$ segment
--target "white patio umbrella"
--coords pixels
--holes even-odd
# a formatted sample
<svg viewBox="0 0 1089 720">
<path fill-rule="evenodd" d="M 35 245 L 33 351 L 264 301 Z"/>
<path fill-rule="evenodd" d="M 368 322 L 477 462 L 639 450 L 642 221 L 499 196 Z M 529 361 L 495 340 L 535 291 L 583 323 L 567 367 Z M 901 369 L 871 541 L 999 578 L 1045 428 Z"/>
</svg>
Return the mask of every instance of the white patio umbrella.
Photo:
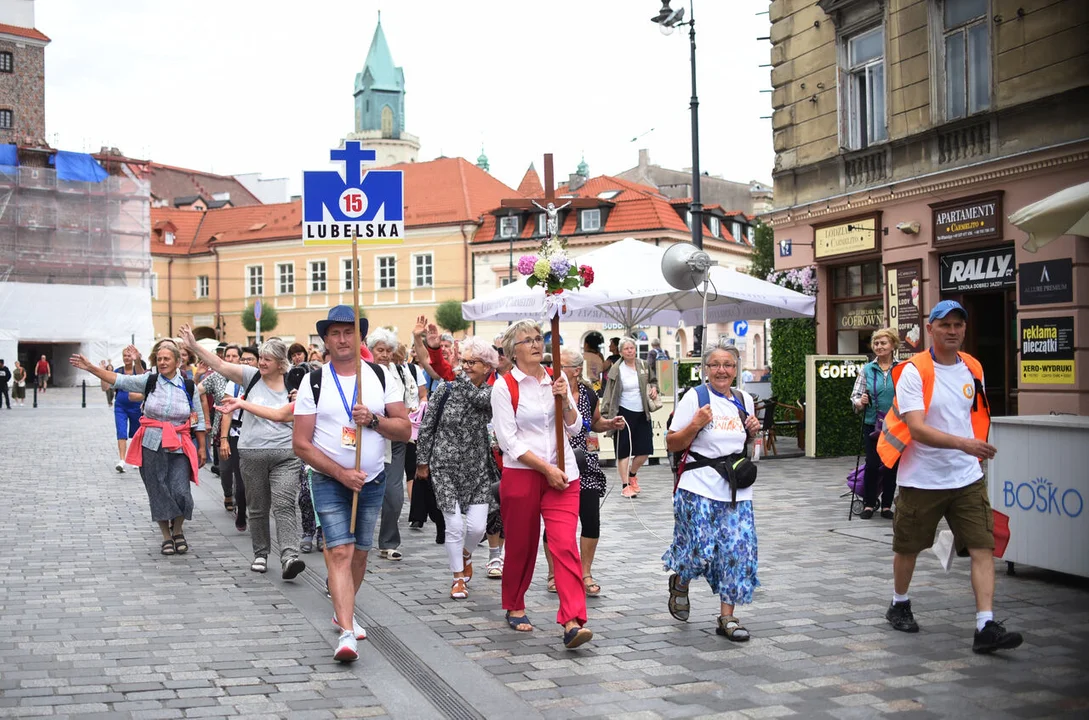
<svg viewBox="0 0 1089 720">
<path fill-rule="evenodd" d="M 1089 236 L 1089 183 L 1083 183 L 1065 189 L 1020 209 L 1009 216 L 1011 223 L 1030 235 L 1023 248 L 1033 253 L 1062 235 L 1070 235 Z"/>
<path fill-rule="evenodd" d="M 677 326 L 682 322 L 694 326 L 701 322 L 703 299 L 699 292 L 677 290 L 667 283 L 661 271 L 661 260 L 666 248 L 628 238 L 575 258 L 575 262 L 592 266 L 596 281 L 588 288 L 562 294 L 565 310 L 560 312 L 561 319 L 588 322 L 616 322 L 630 329 L 643 325 Z M 721 267 L 713 267 L 710 276 L 712 286 L 708 300 L 708 323 L 793 317 L 810 317 L 814 315 L 815 299 L 745 274 Z M 541 288 L 529 288 L 524 279 L 463 304 L 463 314 L 467 320 L 515 320 L 527 317 L 551 316 L 557 301 L 547 301 Z"/>
</svg>

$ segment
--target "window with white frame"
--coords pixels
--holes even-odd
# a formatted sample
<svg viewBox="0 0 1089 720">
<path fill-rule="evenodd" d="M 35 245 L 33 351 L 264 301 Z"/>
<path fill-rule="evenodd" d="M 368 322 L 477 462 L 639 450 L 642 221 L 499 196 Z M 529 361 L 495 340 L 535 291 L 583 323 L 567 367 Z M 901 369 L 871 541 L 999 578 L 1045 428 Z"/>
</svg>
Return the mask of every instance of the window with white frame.
<svg viewBox="0 0 1089 720">
<path fill-rule="evenodd" d="M 516 237 L 518 234 L 518 216 L 505 216 L 499 218 L 500 226 L 500 237 L 506 239 Z"/>
<path fill-rule="evenodd" d="M 516 282 L 516 278 L 509 275 L 505 275 L 500 277 L 500 287 L 504 287 L 515 282 Z"/>
<path fill-rule="evenodd" d="M 848 148 L 858 150 L 887 139 L 886 116 L 886 94 L 883 26 L 877 26 L 847 37 L 843 49 L 843 81 L 841 97 L 843 103 L 841 121 L 844 139 Z"/>
<path fill-rule="evenodd" d="M 691 231 L 692 225 L 692 214 L 690 210 L 686 211 L 685 220 L 687 226 Z"/>
<path fill-rule="evenodd" d="M 199 298 L 205 298 L 209 297 L 209 276 L 205 275 L 201 275 L 196 277 L 196 296 Z"/>
<path fill-rule="evenodd" d="M 342 259 L 342 291 L 349 292 L 353 290 L 353 282 L 354 278 L 353 267 L 353 262 L 351 258 Z"/>
<path fill-rule="evenodd" d="M 544 213 L 540 213 L 542 214 L 537 215 L 537 228 L 536 235 L 543 236 L 547 235 L 547 215 Z"/>
<path fill-rule="evenodd" d="M 755 239 L 755 231 L 754 226 L 750 225 L 745 226 L 746 237 L 749 243 L 749 244 L 753 244 Z"/>
<path fill-rule="evenodd" d="M 247 296 L 252 297 L 259 297 L 264 294 L 263 277 L 263 266 L 249 266 L 247 269 Z"/>
<path fill-rule="evenodd" d="M 277 275 L 278 279 L 277 288 L 277 294 L 283 295 L 286 294 L 294 294 L 294 263 L 279 263 L 277 266 Z"/>
<path fill-rule="evenodd" d="M 740 223 L 736 221 L 731 221 L 731 235 L 733 236 L 734 240 L 740 242 L 742 239 L 741 232 L 742 234 L 742 228 Z"/>
<path fill-rule="evenodd" d="M 149 280 L 150 294 L 152 298 L 156 298 L 158 295 L 158 275 L 155 273 L 150 273 Z"/>
<path fill-rule="evenodd" d="M 581 229 L 585 232 L 592 232 L 601 230 L 601 210 L 596 208 L 594 209 L 581 210 Z"/>
<path fill-rule="evenodd" d="M 941 51 L 944 56 L 944 92 L 945 114 L 947 121 L 960 118 L 989 109 L 991 104 L 991 54 L 989 41 L 988 0 L 943 0 L 942 5 L 942 23 L 943 33 Z"/>
<path fill-rule="evenodd" d="M 414 259 L 414 278 L 413 285 L 418 288 L 434 286 L 433 269 L 433 255 L 430 253 L 416 255 Z"/>
<path fill-rule="evenodd" d="M 310 293 L 323 293 L 327 291 L 327 264 L 325 260 L 309 261 Z"/>
<path fill-rule="evenodd" d="M 709 228 L 712 236 L 717 238 L 720 237 L 721 230 L 720 221 L 718 217 L 711 216 L 709 219 Z"/>
<path fill-rule="evenodd" d="M 378 285 L 378 289 L 395 289 L 396 285 L 396 257 L 391 255 L 389 256 L 378 256 L 377 259 L 378 270 L 377 275 Z"/>
</svg>

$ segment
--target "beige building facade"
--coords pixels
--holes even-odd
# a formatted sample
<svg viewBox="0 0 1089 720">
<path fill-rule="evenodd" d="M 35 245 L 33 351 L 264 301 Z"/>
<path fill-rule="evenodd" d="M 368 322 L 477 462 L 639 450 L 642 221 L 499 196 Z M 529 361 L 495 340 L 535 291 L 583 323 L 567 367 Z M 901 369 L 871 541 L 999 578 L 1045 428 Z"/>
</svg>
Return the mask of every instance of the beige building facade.
<svg viewBox="0 0 1089 720">
<path fill-rule="evenodd" d="M 868 351 L 869 334 L 878 327 L 894 325 L 901 336 L 901 357 L 928 347 L 925 316 L 940 299 L 958 299 L 971 314 L 966 349 L 983 361 L 993 414 L 1089 413 L 1089 240 L 1065 235 L 1033 254 L 1023 246 L 1027 236 L 1009 222 L 1008 215 L 1059 190 L 1089 181 L 1089 4 L 1078 0 L 775 0 L 771 5 L 775 207 L 765 218 L 775 231 L 777 269 L 816 265 L 819 286 L 816 321 L 818 353 L 851 354 Z M 1057 361 L 1063 372 L 1040 373 L 1037 358 Z M 1046 352 L 1033 339 L 1039 335 L 1056 336 Z"/>
</svg>

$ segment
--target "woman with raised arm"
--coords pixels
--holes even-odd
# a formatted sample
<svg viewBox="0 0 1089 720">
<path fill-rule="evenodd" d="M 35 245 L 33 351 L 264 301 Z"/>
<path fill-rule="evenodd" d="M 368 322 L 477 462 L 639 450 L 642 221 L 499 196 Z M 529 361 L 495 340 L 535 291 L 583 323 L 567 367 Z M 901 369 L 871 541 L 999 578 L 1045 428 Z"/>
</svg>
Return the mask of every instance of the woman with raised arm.
<svg viewBox="0 0 1089 720">
<path fill-rule="evenodd" d="M 582 431 L 582 419 L 562 372 L 551 378 L 542 365 L 544 341 L 540 325 L 532 320 L 523 320 L 509 326 L 504 335 L 504 350 L 515 366 L 494 385 L 491 397 L 494 431 L 504 455 L 500 485 L 501 507 L 507 552 L 502 581 L 502 601 L 510 628 L 524 633 L 534 629 L 525 611 L 525 594 L 531 582 L 538 546 L 542 516 L 550 542 L 560 603 L 557 620 L 564 628 L 563 641 L 566 648 L 576 648 L 594 636 L 586 624 L 586 596 L 576 536 L 580 493 L 579 472 L 573 450 L 566 441 L 556 442 L 556 397 L 561 398 L 563 425 L 569 438 Z M 565 472 L 557 467 L 559 453 L 563 453 Z"/>
<path fill-rule="evenodd" d="M 249 524 L 254 555 L 250 568 L 253 572 L 263 573 L 267 571 L 268 555 L 271 549 L 270 510 L 275 519 L 280 552 L 281 575 L 284 580 L 292 580 L 305 569 L 305 564 L 299 557 L 299 516 L 297 510 L 298 478 L 300 462 L 292 450 L 292 423 L 271 421 L 248 413 L 244 417 L 238 443 L 240 466 L 245 485 Z M 278 408 L 289 402 L 284 376 L 290 366 L 286 344 L 275 338 L 261 344 L 257 368 L 227 363 L 198 344 L 188 325 L 183 325 L 179 333 L 189 349 L 213 370 L 243 386 L 246 401 L 267 407 Z"/>
<path fill-rule="evenodd" d="M 185 554 L 189 547 L 183 532 L 183 522 L 192 518 L 193 500 L 190 483 L 198 483 L 198 470 L 206 461 L 204 441 L 205 429 L 203 413 L 193 385 L 179 371 L 182 352 L 172 340 L 161 340 L 151 352 L 158 372 L 127 375 L 96 366 L 83 355 L 73 355 L 69 362 L 76 368 L 87 371 L 119 390 L 134 393 L 145 393 L 143 411 L 139 429 L 130 443 L 126 460 L 130 464 L 138 467 L 148 495 L 152 518 L 158 524 L 163 537 L 160 552 L 164 555 Z M 124 352 L 139 355 L 134 346 L 129 346 Z M 195 430 L 197 442 L 193 442 L 190 431 L 191 425 Z"/>
</svg>

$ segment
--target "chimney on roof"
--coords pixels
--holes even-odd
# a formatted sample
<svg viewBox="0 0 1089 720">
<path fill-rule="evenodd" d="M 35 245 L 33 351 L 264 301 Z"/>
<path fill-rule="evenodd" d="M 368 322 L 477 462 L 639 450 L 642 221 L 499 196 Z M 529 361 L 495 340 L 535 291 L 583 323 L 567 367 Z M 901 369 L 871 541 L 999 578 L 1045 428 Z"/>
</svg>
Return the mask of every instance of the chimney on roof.
<svg viewBox="0 0 1089 720">
<path fill-rule="evenodd" d="M 569 176 L 568 187 L 570 191 L 575 191 L 581 187 L 586 181 L 585 177 L 577 173 L 571 173 Z"/>
<path fill-rule="evenodd" d="M 641 169 L 646 169 L 650 165 L 649 154 L 649 150 L 644 148 L 645 149 L 639 149 L 638 154 L 639 158 L 638 163 L 638 167 Z"/>
</svg>

